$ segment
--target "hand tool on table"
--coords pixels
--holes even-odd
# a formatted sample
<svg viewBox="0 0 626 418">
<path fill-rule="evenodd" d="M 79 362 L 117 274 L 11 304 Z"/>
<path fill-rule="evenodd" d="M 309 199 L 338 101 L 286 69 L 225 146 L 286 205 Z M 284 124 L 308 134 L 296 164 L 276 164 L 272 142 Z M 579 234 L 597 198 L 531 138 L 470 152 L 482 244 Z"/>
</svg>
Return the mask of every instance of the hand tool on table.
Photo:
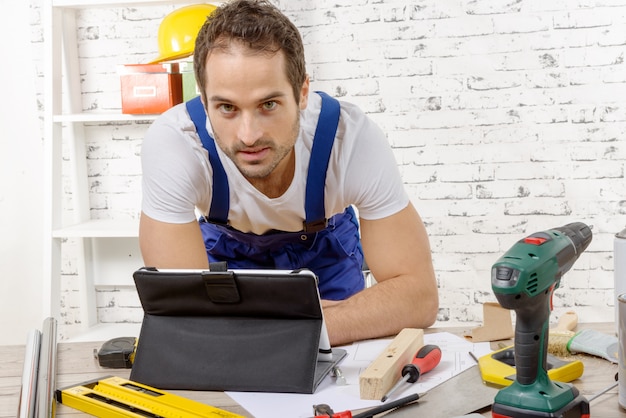
<svg viewBox="0 0 626 418">
<path fill-rule="evenodd" d="M 424 346 L 419 350 L 410 363 L 404 366 L 401 371 L 402 378 L 382 397 L 381 402 L 385 402 L 389 396 L 405 383 L 414 383 L 424 374 L 428 372 L 438 365 L 441 359 L 442 354 L 440 348 L 436 345 L 429 344 Z"/>
<path fill-rule="evenodd" d="M 516 379 L 511 385 L 498 391 L 492 409 L 492 416 L 496 418 L 515 417 L 589 417 L 589 403 L 574 386 L 568 383 L 552 381 L 547 372 L 548 329 L 554 291 L 560 286 L 561 278 L 573 265 L 592 240 L 591 229 L 580 221 L 563 226 L 532 234 L 515 243 L 492 267 L 491 282 L 495 296 L 503 308 L 515 310 L 516 316 L 514 345 L 515 351 Z"/>
<path fill-rule="evenodd" d="M 488 384 L 500 386 L 508 386 L 515 380 L 515 365 L 514 346 L 507 346 L 476 359 L 484 382 Z M 562 382 L 569 382 L 578 378 L 583 374 L 584 366 L 580 360 L 564 361 L 548 353 L 546 367 L 550 379 Z M 575 335 L 574 330 L 578 323 L 578 318 L 576 313 L 571 310 L 561 315 L 557 324 L 549 329 L 549 335 L 548 352 L 554 339 L 559 339 L 563 336 L 571 336 Z"/>
<path fill-rule="evenodd" d="M 100 366 L 110 368 L 132 368 L 136 351 L 138 338 L 132 337 L 118 337 L 105 342 L 98 351 L 94 350 L 94 355 L 98 360 Z"/>
<path fill-rule="evenodd" d="M 233 413 L 139 383 L 118 377 L 110 376 L 82 383 L 78 385 L 56 390 L 56 400 L 60 403 L 97 417 L 115 418 L 130 417 L 137 418 L 141 417 L 214 418 L 244 418 L 240 415 Z"/>
<path fill-rule="evenodd" d="M 338 366 L 334 366 L 331 370 L 331 376 L 335 378 L 335 384 L 339 386 L 343 386 L 347 384 L 347 381 L 341 370 Z"/>
<path fill-rule="evenodd" d="M 416 393 L 382 405 L 376 406 L 354 414 L 354 416 L 350 410 L 336 413 L 333 410 L 329 405 L 325 404 L 313 405 L 315 418 L 371 418 L 375 415 L 401 408 L 414 403 L 423 396 Z"/>
<path fill-rule="evenodd" d="M 491 405 L 498 389 L 482 383 L 478 366 L 475 365 L 434 387 L 426 392 L 420 401 L 389 413 L 385 418 L 404 418 L 427 417 L 452 417 L 465 415 L 480 410 Z"/>
<path fill-rule="evenodd" d="M 515 379 L 516 374 L 515 351 L 514 346 L 508 346 L 485 355 L 477 359 L 483 382 L 502 387 L 511 385 Z M 579 360 L 574 360 L 570 361 L 562 360 L 548 353 L 546 361 L 546 368 L 549 379 L 561 382 L 570 382 L 582 376 L 584 369 L 583 363 Z"/>
<path fill-rule="evenodd" d="M 424 346 L 424 331 L 420 329 L 406 328 L 401 330 L 392 341 L 385 349 L 359 376 L 359 390 L 361 399 L 375 400 L 380 400 L 398 380 L 401 376 L 401 370 L 404 365 L 411 362 L 413 357 L 418 350 Z"/>
</svg>

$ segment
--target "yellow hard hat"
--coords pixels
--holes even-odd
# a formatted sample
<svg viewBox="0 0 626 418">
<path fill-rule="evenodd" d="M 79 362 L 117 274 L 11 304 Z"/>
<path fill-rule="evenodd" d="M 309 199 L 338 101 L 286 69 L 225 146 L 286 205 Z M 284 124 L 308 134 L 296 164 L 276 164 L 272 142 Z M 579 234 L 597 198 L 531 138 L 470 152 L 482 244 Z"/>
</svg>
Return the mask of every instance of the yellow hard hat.
<svg viewBox="0 0 626 418">
<path fill-rule="evenodd" d="M 173 60 L 187 57 L 193 54 L 197 35 L 207 18 L 217 7 L 211 4 L 198 4 L 187 6 L 177 9 L 165 16 L 159 27 L 158 34 L 158 42 L 159 56 L 150 63 L 158 63 L 164 61 Z"/>
</svg>

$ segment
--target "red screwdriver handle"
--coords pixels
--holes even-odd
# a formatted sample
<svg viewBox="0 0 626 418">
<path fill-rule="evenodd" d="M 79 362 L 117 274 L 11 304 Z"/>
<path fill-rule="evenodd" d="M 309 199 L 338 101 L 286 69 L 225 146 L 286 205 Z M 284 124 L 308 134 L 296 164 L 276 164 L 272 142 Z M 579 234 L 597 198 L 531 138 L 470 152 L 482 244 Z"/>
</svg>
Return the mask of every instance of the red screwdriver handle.
<svg viewBox="0 0 626 418">
<path fill-rule="evenodd" d="M 402 368 L 401 373 L 405 382 L 412 383 L 416 382 L 420 377 L 423 374 L 428 372 L 438 365 L 441 359 L 441 351 L 439 347 L 435 345 L 426 345 L 420 349 L 410 364 L 407 364 Z"/>
<path fill-rule="evenodd" d="M 422 347 L 417 353 L 411 364 L 417 367 L 417 375 L 415 379 L 411 383 L 416 382 L 420 375 L 426 373 L 430 371 L 440 363 L 441 358 L 442 354 L 440 348 L 436 345 L 430 344 Z"/>
<path fill-rule="evenodd" d="M 417 353 L 411 362 L 403 367 L 401 371 L 401 375 L 402 377 L 396 384 L 380 401 L 383 402 L 401 385 L 405 383 L 414 383 L 419 379 L 421 375 L 430 371 L 440 363 L 442 354 L 440 348 L 436 345 L 429 344 L 422 347 Z"/>
</svg>

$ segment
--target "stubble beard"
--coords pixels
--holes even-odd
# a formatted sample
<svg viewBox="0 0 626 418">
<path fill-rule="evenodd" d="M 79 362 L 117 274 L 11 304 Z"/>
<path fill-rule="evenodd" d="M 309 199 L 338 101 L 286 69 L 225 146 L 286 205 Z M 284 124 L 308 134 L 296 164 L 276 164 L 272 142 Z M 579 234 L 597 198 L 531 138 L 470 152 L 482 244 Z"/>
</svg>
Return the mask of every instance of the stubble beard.
<svg viewBox="0 0 626 418">
<path fill-rule="evenodd" d="M 216 142 L 224 152 L 234 163 L 243 176 L 249 179 L 263 179 L 272 174 L 277 167 L 290 153 L 293 149 L 297 138 L 299 134 L 300 124 L 299 112 L 296 112 L 296 117 L 291 127 L 290 136 L 290 142 L 287 144 L 278 144 L 271 138 L 262 138 L 257 141 L 251 146 L 247 146 L 239 142 L 228 148 L 223 147 L 218 135 L 214 132 Z M 272 155 L 271 162 L 265 163 L 261 161 L 243 162 L 237 159 L 238 152 L 250 148 L 270 148 Z"/>
</svg>

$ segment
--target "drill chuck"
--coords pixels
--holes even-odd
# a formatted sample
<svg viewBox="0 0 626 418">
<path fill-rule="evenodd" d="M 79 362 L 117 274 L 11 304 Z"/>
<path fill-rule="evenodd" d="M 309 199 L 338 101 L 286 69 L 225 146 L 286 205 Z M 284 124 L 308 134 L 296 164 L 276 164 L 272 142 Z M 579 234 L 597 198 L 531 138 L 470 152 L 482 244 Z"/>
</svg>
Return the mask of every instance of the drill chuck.
<svg viewBox="0 0 626 418">
<path fill-rule="evenodd" d="M 554 228 L 554 231 L 559 231 L 570 240 L 571 246 L 564 249 L 561 253 L 557 254 L 557 261 L 560 266 L 562 266 L 563 273 L 569 270 L 581 254 L 589 245 L 592 239 L 592 233 L 590 227 L 581 222 L 574 222 L 566 225 L 562 227 Z"/>
<path fill-rule="evenodd" d="M 581 222 L 574 222 L 561 227 L 554 228 L 554 230 L 559 231 L 566 235 L 571 241 L 575 247 L 577 255 L 578 254 L 582 253 L 588 246 L 592 239 L 592 235 L 591 228 L 585 224 Z"/>
</svg>

